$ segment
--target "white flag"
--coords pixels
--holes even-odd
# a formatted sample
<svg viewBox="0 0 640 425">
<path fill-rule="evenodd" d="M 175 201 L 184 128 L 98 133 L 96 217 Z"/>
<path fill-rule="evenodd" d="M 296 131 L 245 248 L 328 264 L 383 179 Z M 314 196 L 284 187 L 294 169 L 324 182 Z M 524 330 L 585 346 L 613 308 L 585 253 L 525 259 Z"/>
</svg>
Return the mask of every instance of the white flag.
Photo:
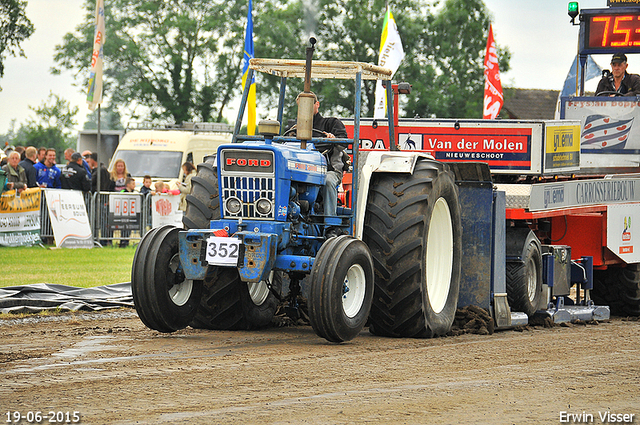
<svg viewBox="0 0 640 425">
<path fill-rule="evenodd" d="M 387 8 L 384 21 L 381 39 L 380 52 L 378 65 L 392 70 L 392 78 L 405 55 L 399 33 L 393 16 L 389 8 Z M 382 85 L 382 81 L 378 80 L 376 85 L 374 119 L 383 119 L 386 114 L 386 92 Z"/>
<path fill-rule="evenodd" d="M 105 31 L 104 8 L 103 0 L 96 0 L 95 27 L 93 49 L 91 61 L 89 84 L 87 95 L 87 102 L 90 110 L 95 110 L 96 106 L 102 102 L 102 94 L 103 54 L 103 50 Z"/>
</svg>

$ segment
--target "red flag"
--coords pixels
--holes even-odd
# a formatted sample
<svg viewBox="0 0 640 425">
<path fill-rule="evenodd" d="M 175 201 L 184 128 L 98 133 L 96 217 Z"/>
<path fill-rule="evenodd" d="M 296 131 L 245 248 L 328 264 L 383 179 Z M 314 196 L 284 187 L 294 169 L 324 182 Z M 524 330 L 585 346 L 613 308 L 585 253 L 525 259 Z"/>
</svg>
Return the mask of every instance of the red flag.
<svg viewBox="0 0 640 425">
<path fill-rule="evenodd" d="M 496 119 L 504 102 L 503 97 L 503 93 L 500 78 L 499 67 L 495 42 L 493 36 L 492 25 L 490 25 L 485 58 L 484 65 L 485 83 L 484 96 L 483 119 Z"/>
</svg>

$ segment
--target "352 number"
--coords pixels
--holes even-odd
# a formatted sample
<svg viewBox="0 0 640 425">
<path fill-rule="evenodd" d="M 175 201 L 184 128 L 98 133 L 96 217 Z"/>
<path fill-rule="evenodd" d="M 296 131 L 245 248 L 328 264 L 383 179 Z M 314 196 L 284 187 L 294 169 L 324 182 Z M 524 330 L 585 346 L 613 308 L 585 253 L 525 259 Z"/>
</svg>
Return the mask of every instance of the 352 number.
<svg viewBox="0 0 640 425">
<path fill-rule="evenodd" d="M 207 254 L 211 257 L 224 258 L 238 258 L 238 245 L 234 244 L 228 244 L 223 242 L 217 245 L 215 242 L 209 242 L 207 249 L 208 250 Z"/>
</svg>

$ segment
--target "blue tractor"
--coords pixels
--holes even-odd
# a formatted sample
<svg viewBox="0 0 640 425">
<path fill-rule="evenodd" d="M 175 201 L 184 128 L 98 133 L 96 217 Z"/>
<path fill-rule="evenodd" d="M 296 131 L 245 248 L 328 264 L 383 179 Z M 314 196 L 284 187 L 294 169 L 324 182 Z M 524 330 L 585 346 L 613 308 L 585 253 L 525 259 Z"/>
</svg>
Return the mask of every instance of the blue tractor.
<svg viewBox="0 0 640 425">
<path fill-rule="evenodd" d="M 363 79 L 387 81 L 388 115 L 392 121 L 390 70 L 366 63 L 312 61 L 313 41 L 304 60 L 251 59 L 249 81 L 257 70 L 282 77 L 277 121 L 260 121 L 257 136 L 239 135 L 248 92 L 245 87 L 232 144 L 222 145 L 198 167 L 183 222 L 185 229 L 168 226 L 156 228 L 146 234 L 138 246 L 132 267 L 132 287 L 135 306 L 142 321 L 150 328 L 162 332 L 172 332 L 187 326 L 211 329 L 253 329 L 266 326 L 272 320 L 283 291 L 283 281 L 287 280 L 294 304 L 303 278 L 308 277 L 308 316 L 315 332 L 332 343 L 352 340 L 368 322 L 371 332 L 378 335 L 420 337 L 445 334 L 452 326 L 458 297 L 461 261 L 461 223 L 457 189 L 449 167 L 420 152 L 358 152 L 361 87 Z M 304 99 L 312 78 L 355 79 L 354 138 L 330 140 L 312 130 L 312 110 Z M 321 195 L 327 169 L 327 159 L 313 146 L 331 143 L 346 144 L 352 147 L 353 167 L 351 208 L 339 207 L 336 215 L 323 214 Z M 290 77 L 306 79 L 298 110 L 296 137 L 281 135 L 286 81 Z M 390 140 L 395 140 L 390 123 Z"/>
</svg>

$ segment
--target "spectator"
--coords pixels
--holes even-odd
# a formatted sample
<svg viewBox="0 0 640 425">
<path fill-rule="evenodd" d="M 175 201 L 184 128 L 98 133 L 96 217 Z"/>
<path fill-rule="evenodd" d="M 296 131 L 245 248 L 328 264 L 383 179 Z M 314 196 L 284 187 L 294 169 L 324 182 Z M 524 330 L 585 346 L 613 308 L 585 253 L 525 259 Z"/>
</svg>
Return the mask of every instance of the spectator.
<svg viewBox="0 0 640 425">
<path fill-rule="evenodd" d="M 134 192 L 135 190 L 135 179 L 131 178 L 132 177 L 127 177 L 125 183 L 125 189 L 121 190 L 121 192 Z"/>
<path fill-rule="evenodd" d="M 66 159 L 67 163 L 67 164 L 71 161 L 71 157 L 74 152 L 75 152 L 74 149 L 70 148 L 66 149 L 64 152 L 65 161 Z"/>
<path fill-rule="evenodd" d="M 43 147 L 39 147 L 37 153 L 37 162 L 44 162 L 45 156 L 46 156 L 47 148 Z"/>
<path fill-rule="evenodd" d="M 60 169 L 55 165 L 56 153 L 55 149 L 49 148 L 46 152 L 44 162 L 38 162 L 34 167 L 37 173 L 36 178 L 40 187 L 49 188 L 61 188 L 61 183 L 60 179 L 61 173 Z"/>
<path fill-rule="evenodd" d="M 109 173 L 104 164 L 100 163 L 100 190 L 101 192 L 114 190 L 114 183 Z M 85 158 L 91 168 L 91 172 L 92 192 L 96 192 L 97 186 L 97 178 L 98 158 L 97 153 L 94 152 L 87 156 Z"/>
<path fill-rule="evenodd" d="M 151 188 L 152 181 L 150 175 L 145 175 L 143 178 L 143 183 L 141 188 L 140 189 L 140 193 L 144 195 L 146 195 L 152 191 Z"/>
<path fill-rule="evenodd" d="M 123 159 L 117 159 L 114 164 L 113 168 L 111 172 L 111 178 L 115 183 L 115 191 L 117 192 L 124 191 L 126 183 L 126 179 L 131 176 L 127 171 L 126 164 Z"/>
<path fill-rule="evenodd" d="M 35 167 L 37 154 L 37 150 L 34 146 L 30 146 L 25 149 L 25 158 L 18 164 L 23 168 L 24 168 L 27 179 L 27 185 L 29 188 L 34 187 L 38 187 L 37 178 L 37 173 Z"/>
<path fill-rule="evenodd" d="M 152 195 L 159 194 L 164 194 L 179 195 L 180 191 L 176 189 L 171 190 L 169 185 L 161 181 L 155 183 L 155 192 L 152 192 L 151 191 Z"/>
<path fill-rule="evenodd" d="M 9 153 L 7 164 L 2 167 L 2 169 L 6 174 L 6 183 L 8 189 L 16 189 L 20 194 L 27 186 L 27 179 L 24 168 L 19 165 L 20 159 L 20 153 L 13 151 Z"/>
<path fill-rule="evenodd" d="M 89 179 L 91 180 L 92 177 L 91 172 L 91 168 L 86 160 L 86 157 L 91 155 L 91 151 L 87 150 L 86 150 L 82 152 L 83 163 L 83 167 L 84 167 L 87 173 Z"/>
<path fill-rule="evenodd" d="M 15 151 L 19 153 L 20 155 L 20 160 L 22 161 L 25 157 L 25 147 L 23 146 L 16 146 Z"/>
<path fill-rule="evenodd" d="M 192 186 L 191 181 L 192 177 L 197 175 L 196 169 L 191 162 L 185 162 L 182 167 L 183 171 L 183 182 L 178 186 L 180 193 L 180 199 L 179 210 L 186 211 L 187 204 L 186 199 L 186 195 L 191 193 Z"/>
<path fill-rule="evenodd" d="M 82 191 L 84 193 L 91 191 L 91 182 L 82 164 L 82 157 L 79 152 L 74 152 L 70 157 L 69 164 L 64 167 L 61 172 L 61 180 L 62 188 Z"/>
</svg>

